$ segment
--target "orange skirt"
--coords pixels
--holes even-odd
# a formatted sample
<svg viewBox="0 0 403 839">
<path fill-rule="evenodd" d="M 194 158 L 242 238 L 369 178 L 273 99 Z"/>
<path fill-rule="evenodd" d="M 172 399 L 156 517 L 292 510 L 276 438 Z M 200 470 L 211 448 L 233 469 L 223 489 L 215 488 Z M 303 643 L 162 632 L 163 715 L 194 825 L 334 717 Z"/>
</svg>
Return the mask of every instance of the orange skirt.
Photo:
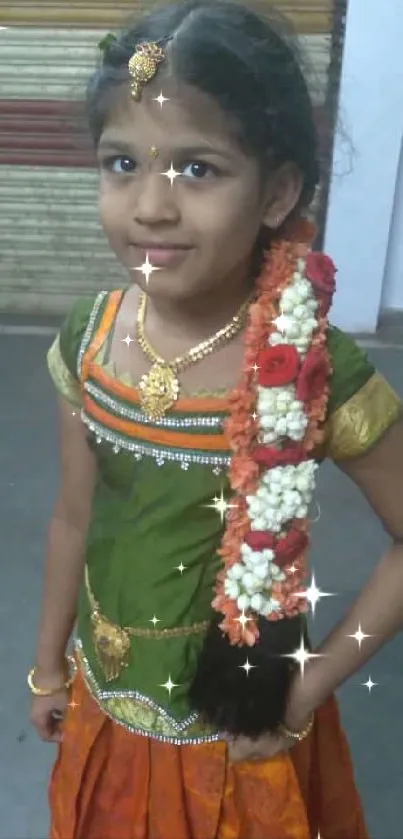
<svg viewBox="0 0 403 839">
<path fill-rule="evenodd" d="M 225 742 L 176 746 L 133 734 L 109 719 L 99 708 L 89 693 L 81 675 L 77 674 L 74 684 L 72 698 L 78 707 L 69 707 L 64 724 L 64 736 L 50 780 L 51 839 L 319 839 L 368 839 L 359 798 L 354 783 L 352 767 L 335 700 L 331 699 L 317 712 L 314 730 L 307 740 L 267 761 L 233 764 L 229 762 Z"/>
</svg>

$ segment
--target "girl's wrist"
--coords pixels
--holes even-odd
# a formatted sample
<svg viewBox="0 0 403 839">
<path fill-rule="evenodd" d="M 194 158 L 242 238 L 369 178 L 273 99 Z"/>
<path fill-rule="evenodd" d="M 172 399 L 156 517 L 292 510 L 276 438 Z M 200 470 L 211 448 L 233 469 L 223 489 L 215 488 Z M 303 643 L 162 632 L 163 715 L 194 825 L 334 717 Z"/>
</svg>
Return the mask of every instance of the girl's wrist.
<svg viewBox="0 0 403 839">
<path fill-rule="evenodd" d="M 314 712 L 320 703 L 320 699 L 316 697 L 313 685 L 308 682 L 308 675 L 301 676 L 299 673 L 292 682 L 288 697 L 284 722 L 287 727 L 294 731 L 304 729 L 308 724 Z"/>
</svg>

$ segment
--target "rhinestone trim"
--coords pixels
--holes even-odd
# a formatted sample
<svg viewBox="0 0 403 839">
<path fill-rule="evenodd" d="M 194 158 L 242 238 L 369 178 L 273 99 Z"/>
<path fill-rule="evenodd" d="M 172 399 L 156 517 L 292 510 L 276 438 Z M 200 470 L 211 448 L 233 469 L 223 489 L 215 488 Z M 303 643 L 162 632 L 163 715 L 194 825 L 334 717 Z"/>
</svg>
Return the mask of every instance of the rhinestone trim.
<svg viewBox="0 0 403 839">
<path fill-rule="evenodd" d="M 182 468 L 186 470 L 191 464 L 208 465 L 216 467 L 229 467 L 231 455 L 224 455 L 210 454 L 193 450 L 188 452 L 181 449 L 169 449 L 157 448 L 151 444 L 146 444 L 127 439 L 116 432 L 106 428 L 95 421 L 82 410 L 81 419 L 91 432 L 96 435 L 96 441 L 99 445 L 103 441 L 112 444 L 116 455 L 121 450 L 130 451 L 139 461 L 144 456 L 152 457 L 160 467 L 167 461 L 180 463 Z"/>
<path fill-rule="evenodd" d="M 129 408 L 117 400 L 113 398 L 91 382 L 86 381 L 84 386 L 86 391 L 97 400 L 112 410 L 117 414 L 139 424 L 164 428 L 186 429 L 197 428 L 215 428 L 220 429 L 224 421 L 224 417 L 214 416 L 199 416 L 179 418 L 171 417 L 165 417 L 158 421 L 154 422 L 141 411 L 139 411 L 134 408 Z"/>
<path fill-rule="evenodd" d="M 197 736 L 192 736 L 189 730 L 194 726 L 203 727 L 196 712 L 181 721 L 177 720 L 165 709 L 149 697 L 137 691 L 106 691 L 101 689 L 94 675 L 88 660 L 84 652 L 82 641 L 76 637 L 75 642 L 75 648 L 80 668 L 89 692 L 102 712 L 115 722 L 131 733 L 150 738 L 157 741 L 178 745 L 196 745 L 211 742 L 216 742 L 223 738 L 217 733 L 201 734 Z M 148 718 L 154 717 L 153 723 L 161 732 L 148 730 L 117 715 L 116 708 L 119 700 L 123 701 L 124 705 L 132 718 L 147 715 Z M 161 730 L 170 731 L 172 732 L 163 734 Z"/>
<path fill-rule="evenodd" d="M 101 306 L 105 299 L 108 293 L 107 291 L 101 291 L 96 297 L 90 317 L 85 331 L 82 340 L 78 354 L 77 361 L 77 372 L 78 380 L 81 381 L 82 375 L 82 366 L 83 358 L 90 344 L 95 323 L 97 319 Z"/>
</svg>

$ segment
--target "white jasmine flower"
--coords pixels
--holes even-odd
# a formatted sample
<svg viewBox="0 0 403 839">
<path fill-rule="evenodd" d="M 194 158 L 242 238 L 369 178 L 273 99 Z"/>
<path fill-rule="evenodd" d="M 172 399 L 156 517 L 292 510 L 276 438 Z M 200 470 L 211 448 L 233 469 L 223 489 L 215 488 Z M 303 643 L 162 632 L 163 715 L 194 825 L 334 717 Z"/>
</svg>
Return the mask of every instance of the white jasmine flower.
<svg viewBox="0 0 403 839">
<path fill-rule="evenodd" d="M 265 599 L 260 592 L 256 594 L 254 594 L 251 598 L 251 607 L 255 612 L 260 613 L 263 608 L 265 604 Z"/>
<path fill-rule="evenodd" d="M 232 566 L 232 567 L 228 569 L 227 576 L 229 579 L 234 580 L 241 580 L 243 575 L 244 571 L 243 567 L 241 563 L 237 563 Z"/>
<path fill-rule="evenodd" d="M 251 598 L 246 594 L 241 594 L 237 599 L 237 604 L 240 611 L 244 611 L 248 610 L 251 604 Z"/>
<path fill-rule="evenodd" d="M 235 600 L 239 597 L 240 593 L 240 587 L 237 581 L 228 578 L 227 576 L 224 582 L 224 592 L 230 599 Z"/>
<path fill-rule="evenodd" d="M 250 571 L 246 571 L 243 576 L 242 581 L 242 586 L 248 595 L 252 595 L 260 591 L 262 586 L 262 580 L 257 576 Z"/>
</svg>

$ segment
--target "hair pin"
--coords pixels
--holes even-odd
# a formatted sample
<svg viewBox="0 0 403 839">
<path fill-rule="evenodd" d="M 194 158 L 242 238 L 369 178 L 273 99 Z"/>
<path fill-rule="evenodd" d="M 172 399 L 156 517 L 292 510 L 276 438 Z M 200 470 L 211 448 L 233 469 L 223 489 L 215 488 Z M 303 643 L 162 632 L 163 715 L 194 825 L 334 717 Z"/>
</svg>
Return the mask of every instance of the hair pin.
<svg viewBox="0 0 403 839">
<path fill-rule="evenodd" d="M 166 56 L 161 46 L 154 42 L 148 43 L 142 43 L 138 45 L 134 54 L 128 64 L 129 72 L 132 78 L 131 90 L 133 98 L 137 101 L 141 100 L 142 90 L 155 76 L 159 66 Z"/>
</svg>

